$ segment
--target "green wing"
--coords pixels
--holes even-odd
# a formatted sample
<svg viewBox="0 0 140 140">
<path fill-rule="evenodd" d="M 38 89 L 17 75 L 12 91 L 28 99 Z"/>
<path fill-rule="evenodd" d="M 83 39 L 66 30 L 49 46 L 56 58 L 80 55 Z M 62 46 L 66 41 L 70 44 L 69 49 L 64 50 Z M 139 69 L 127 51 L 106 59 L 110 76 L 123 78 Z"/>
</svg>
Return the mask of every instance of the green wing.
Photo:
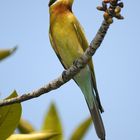
<svg viewBox="0 0 140 140">
<path fill-rule="evenodd" d="M 79 22 L 78 23 L 77 19 L 75 23 L 73 23 L 73 26 L 78 38 L 82 48 L 83 48 L 84 51 L 87 49 L 89 45 L 88 46 L 88 42 L 86 38 L 83 30 Z M 91 69 L 92 79 L 93 81 L 95 86 L 97 87 L 96 84 L 96 78 L 95 77 L 93 64 L 92 60 L 91 60 L 88 65 L 89 65 L 90 71 Z"/>
<path fill-rule="evenodd" d="M 75 23 L 73 23 L 73 26 L 78 38 L 82 48 L 83 48 L 84 52 L 88 47 L 89 46 L 86 38 L 83 30 L 79 22 L 78 23 L 77 19 Z M 92 79 L 94 82 L 94 87 L 96 84 L 96 78 L 95 77 L 93 64 L 92 60 L 88 63 L 90 64 L 88 64 L 92 74 Z"/>
<path fill-rule="evenodd" d="M 73 27 L 77 35 L 77 36 L 82 48 L 83 48 L 84 51 L 89 47 L 88 42 L 86 38 L 83 30 L 79 22 L 76 20 L 76 22 L 71 24 L 73 24 Z M 92 81 L 94 90 L 95 90 L 96 96 L 98 103 L 100 111 L 103 112 L 104 111 L 100 101 L 99 95 L 97 87 L 95 74 L 92 60 L 90 60 L 88 64 L 91 72 Z"/>
</svg>

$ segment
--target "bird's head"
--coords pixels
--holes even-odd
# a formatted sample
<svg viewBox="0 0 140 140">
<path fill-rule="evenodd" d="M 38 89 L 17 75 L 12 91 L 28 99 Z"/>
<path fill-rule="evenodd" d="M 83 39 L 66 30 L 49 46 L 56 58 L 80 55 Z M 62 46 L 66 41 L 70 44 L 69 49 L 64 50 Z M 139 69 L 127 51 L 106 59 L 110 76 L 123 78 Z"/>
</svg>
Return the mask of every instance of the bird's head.
<svg viewBox="0 0 140 140">
<path fill-rule="evenodd" d="M 56 2 L 58 1 L 56 0 L 50 0 L 48 5 L 49 7 L 55 3 Z"/>
<path fill-rule="evenodd" d="M 66 4 L 70 6 L 72 6 L 74 0 L 50 0 L 48 6 L 51 7 L 52 5 L 61 4 Z"/>
</svg>

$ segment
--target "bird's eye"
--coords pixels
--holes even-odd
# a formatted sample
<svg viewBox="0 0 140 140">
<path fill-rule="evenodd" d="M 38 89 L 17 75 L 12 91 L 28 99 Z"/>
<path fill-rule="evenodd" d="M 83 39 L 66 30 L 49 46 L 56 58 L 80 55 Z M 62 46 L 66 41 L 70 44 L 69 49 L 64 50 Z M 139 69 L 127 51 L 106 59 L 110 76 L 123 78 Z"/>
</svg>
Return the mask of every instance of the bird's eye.
<svg viewBox="0 0 140 140">
<path fill-rule="evenodd" d="M 58 0 L 50 0 L 48 5 L 49 7 Z"/>
</svg>

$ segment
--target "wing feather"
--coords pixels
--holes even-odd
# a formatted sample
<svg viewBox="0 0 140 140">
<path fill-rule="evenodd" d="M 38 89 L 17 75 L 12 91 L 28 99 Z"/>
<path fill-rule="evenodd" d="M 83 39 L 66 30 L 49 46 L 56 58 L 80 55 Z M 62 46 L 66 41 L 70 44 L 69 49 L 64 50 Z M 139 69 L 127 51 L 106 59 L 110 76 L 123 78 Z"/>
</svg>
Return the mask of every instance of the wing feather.
<svg viewBox="0 0 140 140">
<path fill-rule="evenodd" d="M 77 35 L 77 37 L 84 51 L 88 48 L 89 44 L 88 46 L 88 42 L 85 36 L 84 31 L 81 26 L 79 22 L 76 20 L 75 24 L 74 22 L 73 25 L 74 29 Z M 94 90 L 95 90 L 96 96 L 100 111 L 103 112 L 104 111 L 100 101 L 99 95 L 97 87 L 95 74 L 94 69 L 93 63 L 91 59 L 88 64 L 91 72 L 92 81 Z"/>
</svg>

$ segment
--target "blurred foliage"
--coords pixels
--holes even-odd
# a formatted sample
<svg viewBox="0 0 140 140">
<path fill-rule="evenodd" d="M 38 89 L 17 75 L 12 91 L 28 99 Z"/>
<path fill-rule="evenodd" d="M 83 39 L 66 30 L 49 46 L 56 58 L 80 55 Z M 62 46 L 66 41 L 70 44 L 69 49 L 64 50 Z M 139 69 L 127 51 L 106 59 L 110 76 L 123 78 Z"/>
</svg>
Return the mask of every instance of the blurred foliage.
<svg viewBox="0 0 140 140">
<path fill-rule="evenodd" d="M 60 135 L 57 137 L 52 139 L 55 140 L 62 140 L 63 138 L 63 131 L 60 119 L 58 113 L 58 112 L 54 103 L 53 102 L 50 106 L 48 113 L 46 114 L 44 120 L 42 128 L 42 130 L 52 130 L 59 133 Z"/>
<path fill-rule="evenodd" d="M 41 131 L 44 131 L 49 132 L 49 131 L 59 134 L 57 135 L 55 136 L 57 137 L 52 137 L 51 140 L 64 140 L 64 133 L 62 128 L 62 124 L 60 119 L 59 114 L 57 110 L 56 105 L 53 103 L 51 103 L 51 104 L 48 111 L 45 116 L 43 123 L 41 127 Z M 70 140 L 82 140 L 86 134 L 88 130 L 92 123 L 92 121 L 90 117 L 88 118 L 80 124 L 78 126 L 75 130 L 71 135 L 69 139 Z M 32 125 L 28 122 L 22 119 L 19 123 L 18 128 L 16 129 L 18 129 L 20 133 L 24 133 L 26 132 L 28 134 L 32 134 L 33 131 L 36 132 Z M 22 122 L 26 122 L 26 126 L 25 128 L 25 124 Z M 35 139 L 38 140 L 42 140 L 40 139 Z"/>
<path fill-rule="evenodd" d="M 17 50 L 17 45 L 16 47 L 9 49 L 1 49 L 0 47 L 0 61 L 6 58 L 12 54 Z"/>
<path fill-rule="evenodd" d="M 19 122 L 21 115 L 22 110 L 21 105 L 22 104 L 18 103 L 16 104 L 10 105 L 2 107 L 0 107 L 0 140 L 4 140 L 12 134 L 16 128 Z M 17 96 L 17 94 L 15 90 L 8 98 L 5 99 L 9 99 Z"/>
<path fill-rule="evenodd" d="M 35 132 L 35 129 L 34 128 L 28 121 L 21 118 L 19 123 L 18 128 L 19 132 L 23 134 L 27 134 L 30 133 Z"/>
<path fill-rule="evenodd" d="M 72 135 L 71 134 L 70 140 L 79 140 L 83 139 L 83 138 L 87 132 L 92 122 L 92 120 L 93 119 L 89 118 L 87 119 L 80 124 L 75 130 Z"/>
<path fill-rule="evenodd" d="M 14 104 L 6 106 L 0 107 L 0 140 L 4 140 L 9 137 L 13 133 L 17 126 L 21 117 L 22 109 L 21 104 L 19 103 L 15 104 Z M 17 47 L 15 47 L 11 49 L 0 49 L 0 61 L 4 59 L 12 54 L 16 51 Z M 17 93 L 15 90 L 10 96 L 5 99 L 8 99 L 13 98 L 19 95 Z"/>
<path fill-rule="evenodd" d="M 42 132 L 44 131 L 40 132 L 36 132 L 28 134 L 14 134 L 10 136 L 7 140 L 50 140 L 56 137 L 58 134 L 56 133 L 46 131 Z"/>
</svg>

